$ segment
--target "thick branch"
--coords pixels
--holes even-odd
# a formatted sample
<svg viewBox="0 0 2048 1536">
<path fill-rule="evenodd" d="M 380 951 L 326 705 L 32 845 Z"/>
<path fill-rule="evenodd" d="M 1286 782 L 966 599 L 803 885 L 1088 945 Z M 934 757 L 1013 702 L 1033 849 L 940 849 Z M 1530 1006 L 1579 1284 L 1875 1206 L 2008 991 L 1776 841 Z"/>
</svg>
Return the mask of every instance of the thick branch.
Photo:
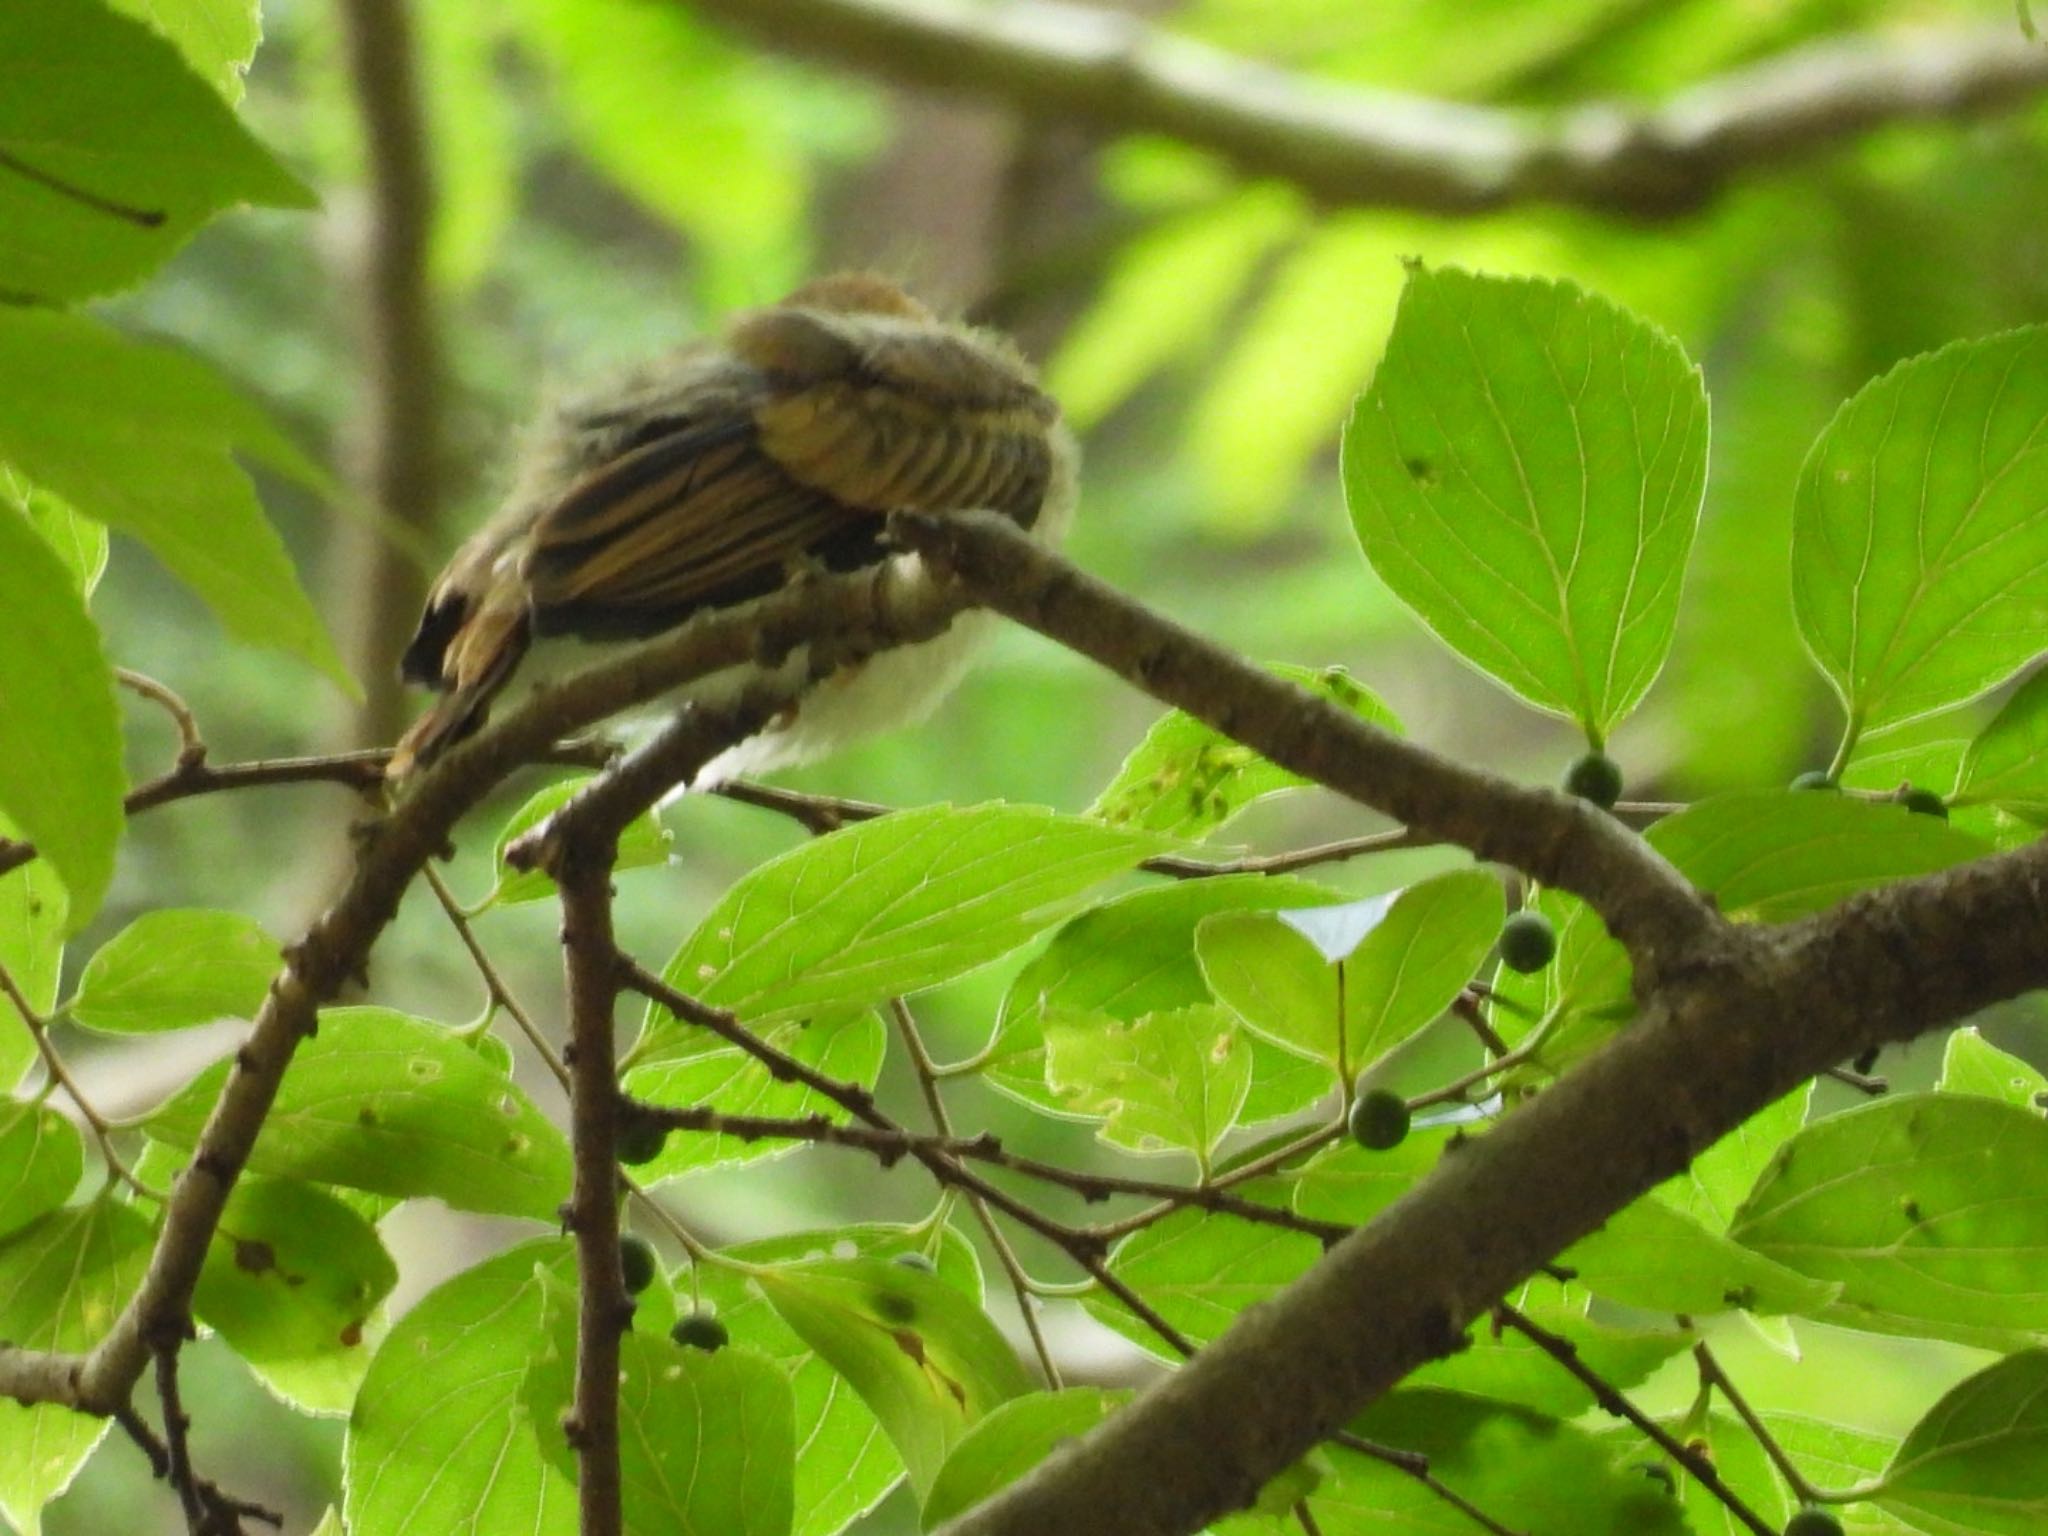
<svg viewBox="0 0 2048 1536">
<path fill-rule="evenodd" d="M 617 855 L 616 830 L 599 828 L 563 848 L 553 870 L 560 892 L 570 1023 L 571 1125 L 575 1181 L 567 1216 L 578 1246 L 579 1288 L 575 1399 L 566 1430 L 577 1457 L 580 1536 L 617 1536 L 623 1527 L 618 1406 L 620 1340 L 634 1309 L 624 1285 L 621 1262 L 616 1145 L 620 1110 L 613 1013 L 619 986 L 612 921 L 610 879 Z"/>
<path fill-rule="evenodd" d="M 1585 802 L 1550 790 L 1523 786 L 1459 764 L 1375 727 L 1156 614 L 1038 547 L 995 516 L 930 518 L 899 514 L 890 526 L 905 541 L 957 573 L 979 601 L 1110 669 L 1153 697 L 1186 711 L 1278 763 L 1400 821 L 1423 840 L 1451 842 L 1587 899 L 1632 953 L 1642 981 L 1722 927 L 1712 908 L 1670 866 L 1615 818 Z"/>
<path fill-rule="evenodd" d="M 974 93 L 1039 116 L 1082 122 L 1105 132 L 1161 132 L 1220 155 L 1247 173 L 1286 180 L 1332 204 L 1407 208 L 1440 215 L 1473 215 L 1528 201 L 1576 205 L 1637 218 L 1665 218 L 1703 206 L 1733 178 L 1836 145 L 1891 122 L 1959 117 L 2017 106 L 2048 88 L 2048 50 L 2029 45 L 2010 28 L 1826 41 L 1691 88 L 1652 108 L 1593 103 L 1549 117 L 1345 85 L 1268 66 L 1152 27 L 1134 16 L 1048 0 L 692 0 L 691 7 L 769 44 L 905 84 Z"/>
</svg>

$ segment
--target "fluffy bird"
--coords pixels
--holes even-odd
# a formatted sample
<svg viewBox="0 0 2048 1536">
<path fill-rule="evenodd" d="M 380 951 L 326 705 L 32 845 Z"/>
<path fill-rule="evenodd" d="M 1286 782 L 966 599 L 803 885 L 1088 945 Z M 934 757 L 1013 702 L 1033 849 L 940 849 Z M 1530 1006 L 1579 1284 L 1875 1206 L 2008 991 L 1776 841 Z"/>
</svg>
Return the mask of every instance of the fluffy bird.
<svg viewBox="0 0 2048 1536">
<path fill-rule="evenodd" d="M 402 780 L 482 725 L 490 706 L 544 639 L 615 643 L 653 636 L 703 611 L 757 602 L 808 569 L 847 571 L 895 559 L 919 577 L 918 556 L 888 550 L 883 527 L 891 510 L 1001 512 L 1048 544 L 1062 537 L 1076 504 L 1077 448 L 1054 403 L 1008 338 L 938 317 L 885 278 L 844 273 L 809 283 L 775 305 L 735 316 L 720 339 L 699 343 L 597 395 L 559 409 L 543 424 L 503 510 L 459 549 L 433 586 L 401 670 L 441 695 L 400 740 L 386 772 Z M 813 686 L 795 708 L 706 768 L 697 783 L 818 759 L 857 738 L 924 717 L 955 683 L 991 618 L 970 612 L 935 639 L 882 652 Z M 680 698 L 716 698 L 756 674 L 742 667 L 691 686 Z"/>
</svg>

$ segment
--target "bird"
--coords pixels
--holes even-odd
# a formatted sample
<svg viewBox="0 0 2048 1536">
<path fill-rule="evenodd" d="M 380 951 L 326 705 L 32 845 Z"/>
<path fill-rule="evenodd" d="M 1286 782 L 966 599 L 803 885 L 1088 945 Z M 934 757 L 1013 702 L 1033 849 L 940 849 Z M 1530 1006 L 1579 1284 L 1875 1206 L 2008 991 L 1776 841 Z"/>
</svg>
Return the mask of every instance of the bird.
<svg viewBox="0 0 2048 1536">
<path fill-rule="evenodd" d="M 1078 447 L 1055 402 L 1009 337 L 939 316 L 886 276 L 849 271 L 809 281 L 775 304 L 735 314 L 718 334 L 543 414 L 501 510 L 459 548 L 431 587 L 399 671 L 439 695 L 397 742 L 385 774 L 397 786 L 479 728 L 515 676 L 547 671 L 541 656 L 649 638 L 704 612 L 754 605 L 810 570 L 852 571 L 898 560 L 907 579 L 931 579 L 915 554 L 892 551 L 884 534 L 890 512 L 998 512 L 1048 546 L 1063 538 L 1078 503 Z M 967 612 L 936 638 L 880 652 L 817 682 L 753 738 L 729 748 L 696 775 L 697 787 L 817 760 L 865 736 L 923 719 L 954 686 L 994 619 Z M 765 663 L 718 674 L 663 702 L 723 697 L 765 670 Z"/>
</svg>

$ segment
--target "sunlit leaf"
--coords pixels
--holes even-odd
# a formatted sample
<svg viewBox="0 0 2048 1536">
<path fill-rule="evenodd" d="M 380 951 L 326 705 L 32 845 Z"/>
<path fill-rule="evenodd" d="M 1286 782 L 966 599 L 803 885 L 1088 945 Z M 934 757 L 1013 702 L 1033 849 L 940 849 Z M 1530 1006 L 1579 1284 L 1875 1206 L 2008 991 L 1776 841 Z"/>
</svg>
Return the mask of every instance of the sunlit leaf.
<svg viewBox="0 0 2048 1536">
<path fill-rule="evenodd" d="M 36 859 L 0 875 L 0 959 L 33 1009 L 46 1014 L 56 1002 L 66 933 L 68 904 L 63 884 L 48 861 Z M 0 995 L 0 1089 L 18 1085 L 38 1056 L 34 1040 L 9 998 Z M 20 836 L 21 829 L 0 810 L 0 842 Z"/>
<path fill-rule="evenodd" d="M 527 1361 L 540 1335 L 544 1294 L 537 1266 L 562 1277 L 573 1274 L 573 1250 L 565 1239 L 551 1238 L 520 1245 L 459 1273 L 435 1288 L 398 1322 L 377 1351 L 352 1412 L 343 1454 L 346 1521 L 350 1530 L 397 1536 L 445 1536 L 449 1533 L 515 1530 L 535 1536 L 574 1536 L 578 1529 L 576 1485 L 545 1456 L 523 1392 Z"/>
<path fill-rule="evenodd" d="M 57 303 L 92 296 L 133 282 L 164 262 L 207 217 L 242 202 L 281 207 L 311 207 L 311 193 L 249 135 L 223 100 L 193 73 L 172 43 L 146 25 L 92 0 L 38 0 L 0 8 L 0 156 L 0 226 L 10 233 L 0 257 L 0 291 Z"/>
<path fill-rule="evenodd" d="M 16 307 L 0 309 L 0 394 L 11 402 L 0 418 L 0 458 L 86 515 L 143 541 L 170 570 L 204 599 L 231 634 L 251 644 L 270 646 L 306 660 L 345 686 L 353 687 L 279 537 L 262 512 L 237 452 L 313 484 L 320 475 L 262 414 L 198 360 L 164 347 L 134 343 L 85 316 Z M 42 13 L 37 6 L 9 8 L 6 16 Z"/>
<path fill-rule="evenodd" d="M 12 505 L 56 552 L 76 581 L 81 594 L 89 598 L 104 571 L 108 556 L 108 536 L 104 526 L 71 510 L 60 498 L 35 486 L 4 464 L 0 464 L 0 506 Z"/>
<path fill-rule="evenodd" d="M 192 909 L 159 909 L 140 916 L 96 951 L 87 963 L 68 1011 L 75 1021 L 94 1029 L 126 1033 L 174 1030 L 223 1018 L 253 1018 L 281 962 L 279 944 L 254 920 L 233 912 Z"/>
<path fill-rule="evenodd" d="M 1048 1084 L 1071 1112 L 1104 1118 L 1104 1139 L 1133 1151 L 1185 1150 L 1206 1170 L 1212 1152 L 1233 1127 L 1250 1085 L 1252 1062 L 1237 1016 L 1213 1004 L 1196 1006 L 1149 1014 L 1128 1025 L 1101 1015 L 1051 1019 L 1046 1026 Z"/>
<path fill-rule="evenodd" d="M 1662 665 L 1674 629 L 1681 578 L 1699 515 L 1706 461 L 1708 407 L 1698 374 L 1673 340 L 1633 316 L 1569 284 L 1487 278 L 1448 269 L 1411 273 L 1384 357 L 1344 436 L 1343 469 L 1349 507 L 1364 550 L 1381 578 L 1459 654 L 1538 707 L 1575 719 L 1596 743 L 1640 700 Z"/>
<path fill-rule="evenodd" d="M 1562 1418 L 1572 1418 L 1596 1405 L 1591 1390 L 1524 1334 L 1512 1328 L 1497 1328 L 1484 1318 L 1467 1330 L 1465 1347 L 1428 1364 L 1405 1379 L 1407 1386 L 1439 1388 L 1515 1405 Z M 1657 1366 L 1689 1345 L 1689 1335 L 1674 1327 L 1618 1326 L 1588 1318 L 1589 1294 L 1583 1289 L 1538 1277 L 1506 1298 L 1525 1318 L 1567 1340 L 1579 1361 L 1620 1391 L 1642 1382 Z"/>
<path fill-rule="evenodd" d="M 7 750 L 0 753 L 0 807 L 35 840 L 70 892 L 68 923 L 74 930 L 93 915 L 112 876 L 115 852 L 124 829 L 122 739 L 111 671 L 74 579 L 56 553 L 23 518 L 0 503 L 0 613 L 5 613 L 9 634 L 0 649 L 0 718 L 7 720 Z M 0 425 L 0 452 L 7 429 Z"/>
<path fill-rule="evenodd" d="M 628 1093 L 657 1105 L 707 1106 L 728 1114 L 803 1117 L 817 1115 L 844 1122 L 848 1113 L 828 1098 L 796 1081 L 780 1081 L 756 1057 L 702 1029 L 672 1034 L 659 1061 L 631 1068 L 622 1079 Z M 881 1019 L 871 1012 L 833 1014 L 754 1027 L 768 1045 L 836 1080 L 871 1088 L 881 1071 L 887 1037 Z M 797 1150 L 802 1142 L 746 1141 L 726 1133 L 671 1132 L 660 1155 L 641 1172 L 655 1181 L 704 1168 L 747 1162 Z"/>
<path fill-rule="evenodd" d="M 1129 1389 L 1075 1387 L 1059 1391 L 1030 1393 L 999 1405 L 967 1433 L 945 1460 L 924 1503 L 923 1525 L 931 1531 L 1015 1481 L 1064 1442 L 1090 1431 L 1131 1396 Z"/>
<path fill-rule="evenodd" d="M 1247 875 L 1201 879 L 1135 892 L 1091 908 L 1062 926 L 1041 954 L 1023 968 L 1005 994 L 996 1030 L 982 1057 L 985 1076 L 999 1091 L 1037 1108 L 1059 1112 L 1060 1102 L 1045 1082 L 1044 1023 L 1052 1015 L 1097 1013 L 1130 1023 L 1148 1013 L 1210 1001 L 1210 993 L 1196 961 L 1194 939 L 1197 923 L 1214 912 L 1323 904 L 1339 899 L 1334 891 L 1300 878 Z M 1242 1114 L 1248 1123 L 1298 1111 L 1333 1086 L 1326 1070 L 1257 1039 L 1251 1040 L 1253 1079 Z"/>
<path fill-rule="evenodd" d="M 144 20 L 176 46 L 192 69 L 215 86 L 230 103 L 239 101 L 243 93 L 243 73 L 253 57 L 261 36 L 257 0 L 108 0 L 113 8 Z"/>
<path fill-rule="evenodd" d="M 1841 1284 L 1841 1295 L 1820 1317 L 1847 1327 L 1952 1340 L 1989 1348 L 2015 1348 L 2048 1339 L 2048 1126 L 2039 1115 L 2005 1103 L 1963 1095 L 1913 1094 L 1877 1101 L 1815 1122 L 1785 1144 L 1731 1228 L 1734 1239 L 1805 1275 Z"/>
<path fill-rule="evenodd" d="M 1270 1297 L 1305 1271 L 1323 1253 L 1321 1241 L 1305 1233 L 1185 1208 L 1146 1227 L 1120 1242 L 1110 1258 L 1110 1269 L 1173 1326 L 1198 1345 L 1219 1337 L 1245 1308 Z M 1176 1363 L 1181 1355 L 1112 1296 L 1098 1290 L 1084 1298 L 1088 1311 L 1151 1354 Z"/>
<path fill-rule="evenodd" d="M 1947 1393 L 1910 1432 L 1884 1477 L 1879 1502 L 1933 1536 L 2033 1536 L 2048 1523 L 2048 1349 L 2018 1353 L 1972 1376 Z"/>
<path fill-rule="evenodd" d="M 2022 684 L 1967 747 L 1955 788 L 1954 803 L 1990 802 L 2034 821 L 2048 821 L 2048 669 L 2041 670 Z"/>
<path fill-rule="evenodd" d="M 1153 725 L 1087 812 L 1113 825 L 1193 838 L 1206 837 L 1263 796 L 1311 782 L 1278 766 L 1185 713 L 1174 710 Z M 1317 670 L 1277 664 L 1269 670 L 1387 730 L 1400 732 L 1400 723 L 1375 694 L 1353 680 L 1341 666 Z"/>
<path fill-rule="evenodd" d="M 403 1197 L 434 1196 L 457 1208 L 553 1220 L 570 1186 L 570 1159 L 565 1138 L 506 1074 L 446 1028 L 386 1009 L 355 1006 L 322 1011 L 318 1033 L 299 1047 L 247 1163 L 251 1171 Z M 150 1117 L 144 1128 L 152 1138 L 185 1149 L 193 1148 L 228 1076 L 231 1060 L 209 1067 Z"/>
<path fill-rule="evenodd" d="M 100 1198 L 85 1205 L 54 1212 L 0 1244 L 0 1338 L 29 1349 L 82 1350 L 100 1341 L 141 1281 L 151 1246 L 151 1226 L 131 1207 Z M 63 1491 L 110 1426 L 108 1420 L 51 1403 L 30 1408 L 0 1397 L 0 1515 L 25 1536 L 39 1536 L 43 1506 Z"/>
<path fill-rule="evenodd" d="M 13 1099 L 0 1099 L 0 1238 L 12 1233 L 62 1204 L 75 1189 L 83 1171 L 83 1149 L 80 1134 L 72 1123 L 43 1104 Z"/>
<path fill-rule="evenodd" d="M 1948 1038 L 1939 1087 L 1943 1092 L 1977 1095 L 2032 1109 L 2048 1108 L 2048 1074 L 1987 1042 L 1974 1026 L 1955 1030 Z"/>
<path fill-rule="evenodd" d="M 1808 646 L 1845 704 L 1848 738 L 1933 712 L 1991 688 L 2038 654 L 2048 628 L 2048 371 L 2048 328 L 2034 327 L 1953 345 L 1901 364 L 1849 400 L 1814 445 L 1801 474 L 1795 499 L 1793 558 L 1795 608 Z"/>
<path fill-rule="evenodd" d="M 1768 1106 L 1695 1157 L 1686 1170 L 1658 1188 L 1656 1198 L 1714 1233 L 1723 1233 L 1781 1145 L 1804 1125 L 1812 1095 L 1812 1084 L 1806 1084 Z"/>
<path fill-rule="evenodd" d="M 849 1259 L 761 1272 L 755 1281 L 786 1323 L 855 1387 L 893 1441 L 919 1496 L 928 1494 L 947 1456 L 972 1426 L 999 1404 L 1028 1390 L 1030 1384 L 1013 1352 L 981 1309 L 938 1277 L 874 1259 Z"/>
<path fill-rule="evenodd" d="M 1165 839 L 1027 807 L 999 803 L 959 809 L 941 805 L 899 812 L 819 837 L 754 869 L 721 899 L 667 965 L 663 977 L 680 990 L 754 1021 L 774 1021 L 827 1009 L 867 1006 L 950 979 L 996 958 L 1068 915 L 1080 894 L 1172 845 Z M 655 1007 L 638 1058 L 645 1063 L 668 1060 L 686 1031 L 666 1011 Z"/>
<path fill-rule="evenodd" d="M 1821 1316 L 1843 1288 L 1829 1280 L 1817 1279 L 1712 1232 L 1653 1196 L 1638 1200 L 1607 1219 L 1598 1232 L 1567 1249 L 1557 1262 L 1575 1273 L 1579 1283 L 1601 1298 L 1657 1313 L 1707 1315 L 1729 1310 Z"/>
</svg>

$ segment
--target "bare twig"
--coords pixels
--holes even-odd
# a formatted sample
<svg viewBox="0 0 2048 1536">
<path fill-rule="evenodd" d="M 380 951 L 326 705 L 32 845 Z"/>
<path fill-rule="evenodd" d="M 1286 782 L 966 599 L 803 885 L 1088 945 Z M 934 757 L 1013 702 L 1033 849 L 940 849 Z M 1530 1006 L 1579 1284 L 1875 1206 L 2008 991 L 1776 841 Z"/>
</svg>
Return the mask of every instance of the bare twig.
<svg viewBox="0 0 2048 1536">
<path fill-rule="evenodd" d="M 1737 1414 L 1802 1504 L 1816 1504 L 1826 1501 L 1826 1495 L 1815 1487 L 1772 1435 L 1720 1364 L 1705 1340 L 1694 1344 L 1693 1353 L 1701 1385 L 1719 1390 L 1732 1410 Z"/>
<path fill-rule="evenodd" d="M 1158 29 L 1135 17 L 1053 0 L 1009 0 L 992 7 L 965 0 L 693 0 L 693 7 L 767 43 L 898 82 L 989 97 L 1033 116 L 1080 122 L 1107 132 L 1161 133 L 1224 157 L 1247 174 L 1288 180 L 1329 204 L 1413 209 L 1439 215 L 1473 215 L 1527 202 L 1570 204 L 1636 219 L 1671 218 L 1706 205 L 1733 181 L 1835 146 L 1893 122 L 1958 118 L 2017 107 L 2048 88 L 2048 55 L 2002 28 L 1827 40 L 1697 85 L 1647 109 L 1600 101 L 1546 116 L 1340 84 L 1274 68 Z"/>
<path fill-rule="evenodd" d="M 174 690 L 154 678 L 130 669 L 117 667 L 113 670 L 117 681 L 123 686 L 160 706 L 170 716 L 181 744 L 176 762 L 180 765 L 202 761 L 207 751 L 191 709 Z"/>
</svg>

